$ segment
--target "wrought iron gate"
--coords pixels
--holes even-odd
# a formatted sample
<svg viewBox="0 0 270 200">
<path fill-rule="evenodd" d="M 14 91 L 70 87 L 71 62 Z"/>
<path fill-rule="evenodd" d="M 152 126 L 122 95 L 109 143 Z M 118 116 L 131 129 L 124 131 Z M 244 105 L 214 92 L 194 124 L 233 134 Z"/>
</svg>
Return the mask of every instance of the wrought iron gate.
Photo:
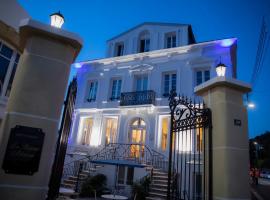
<svg viewBox="0 0 270 200">
<path fill-rule="evenodd" d="M 177 96 L 176 92 L 171 92 L 169 98 L 169 105 L 171 113 L 170 143 L 168 175 L 168 182 L 167 199 L 180 199 L 191 200 L 211 199 L 212 195 L 212 176 L 211 178 L 212 170 L 211 133 L 211 110 L 205 107 L 205 104 L 200 102 L 196 102 L 183 96 Z"/>
<path fill-rule="evenodd" d="M 59 133 L 57 144 L 56 152 L 53 165 L 52 167 L 52 171 L 49 184 L 49 188 L 48 192 L 47 199 L 48 200 L 56 199 L 58 197 L 61 180 L 62 175 L 65 156 L 67 147 L 68 139 L 70 131 L 72 121 L 72 117 L 74 109 L 77 91 L 77 81 L 75 77 L 70 84 L 68 88 L 68 92 L 64 103 L 64 107 Z"/>
</svg>

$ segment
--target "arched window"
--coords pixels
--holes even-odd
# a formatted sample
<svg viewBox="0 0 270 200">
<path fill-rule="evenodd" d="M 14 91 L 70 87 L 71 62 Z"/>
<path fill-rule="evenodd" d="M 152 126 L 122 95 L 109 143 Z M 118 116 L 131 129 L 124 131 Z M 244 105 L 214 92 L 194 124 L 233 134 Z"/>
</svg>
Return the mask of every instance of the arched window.
<svg viewBox="0 0 270 200">
<path fill-rule="evenodd" d="M 143 52 L 147 52 L 150 51 L 150 35 L 148 31 L 144 31 L 139 34 L 138 48 L 139 46 L 138 51 L 139 53 Z"/>
</svg>

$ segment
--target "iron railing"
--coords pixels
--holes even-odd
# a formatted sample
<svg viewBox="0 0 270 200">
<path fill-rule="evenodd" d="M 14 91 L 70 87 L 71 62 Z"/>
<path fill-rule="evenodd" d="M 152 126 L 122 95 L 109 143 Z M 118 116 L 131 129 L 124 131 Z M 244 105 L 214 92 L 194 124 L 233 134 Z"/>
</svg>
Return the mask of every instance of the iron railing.
<svg viewBox="0 0 270 200">
<path fill-rule="evenodd" d="M 155 105 L 155 92 L 152 90 L 147 90 L 143 91 L 129 92 L 121 93 L 120 102 L 120 106 L 124 106 L 139 105 L 151 104 Z"/>
<path fill-rule="evenodd" d="M 89 176 L 96 167 L 95 161 L 126 161 L 131 162 L 128 164 L 137 164 L 142 165 L 145 167 L 150 166 L 156 168 L 161 169 L 165 171 L 168 170 L 168 160 L 166 156 L 152 149 L 145 145 L 136 143 L 110 143 L 104 147 L 104 148 L 94 155 L 90 156 L 86 156 L 80 159 L 71 162 L 64 165 L 62 180 L 68 179 L 68 177 L 72 176 L 79 177 L 79 176 L 81 172 L 89 172 Z M 79 186 L 76 186 L 76 189 L 80 188 L 81 181 L 78 177 L 78 182 Z"/>
</svg>

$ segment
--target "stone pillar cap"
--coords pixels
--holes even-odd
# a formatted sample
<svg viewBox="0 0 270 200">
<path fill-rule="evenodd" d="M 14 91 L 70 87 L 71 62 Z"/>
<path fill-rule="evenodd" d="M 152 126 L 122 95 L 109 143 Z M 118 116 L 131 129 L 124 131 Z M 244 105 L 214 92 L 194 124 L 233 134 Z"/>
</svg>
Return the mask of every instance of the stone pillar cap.
<svg viewBox="0 0 270 200">
<path fill-rule="evenodd" d="M 216 87 L 221 86 L 232 88 L 236 90 L 238 90 L 244 93 L 247 93 L 251 91 L 251 85 L 242 81 L 238 80 L 234 78 L 222 77 L 217 77 L 210 79 L 210 80 L 199 85 L 194 88 L 194 91 L 196 95 L 200 95 L 205 92 L 211 89 Z"/>
<path fill-rule="evenodd" d="M 24 48 L 28 37 L 35 35 L 37 35 L 49 38 L 56 40 L 60 42 L 69 44 L 74 48 L 76 52 L 74 58 L 75 59 L 80 51 L 82 47 L 83 41 L 77 34 L 58 28 L 54 27 L 50 25 L 44 24 L 40 22 L 28 18 L 26 19 L 21 20 L 19 27 L 20 37 L 20 45 L 22 49 Z"/>
</svg>

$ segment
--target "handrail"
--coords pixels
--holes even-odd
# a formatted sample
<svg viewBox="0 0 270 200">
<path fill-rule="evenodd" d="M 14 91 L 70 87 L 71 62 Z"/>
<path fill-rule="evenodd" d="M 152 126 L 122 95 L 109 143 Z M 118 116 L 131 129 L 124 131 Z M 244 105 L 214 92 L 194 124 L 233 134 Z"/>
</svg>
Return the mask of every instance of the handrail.
<svg viewBox="0 0 270 200">
<path fill-rule="evenodd" d="M 138 143 L 109 143 L 105 147 L 95 154 L 90 156 L 84 155 L 84 157 L 73 161 L 68 163 L 64 165 L 63 178 L 67 178 L 69 176 L 79 176 L 79 172 L 84 171 L 91 171 L 91 168 L 96 168 L 96 164 L 90 161 L 114 160 L 127 160 L 132 161 L 135 163 L 141 164 L 146 166 L 150 165 L 155 168 L 159 168 L 165 171 L 167 170 L 168 160 L 165 155 L 157 151 L 150 148 L 146 145 Z"/>
</svg>

